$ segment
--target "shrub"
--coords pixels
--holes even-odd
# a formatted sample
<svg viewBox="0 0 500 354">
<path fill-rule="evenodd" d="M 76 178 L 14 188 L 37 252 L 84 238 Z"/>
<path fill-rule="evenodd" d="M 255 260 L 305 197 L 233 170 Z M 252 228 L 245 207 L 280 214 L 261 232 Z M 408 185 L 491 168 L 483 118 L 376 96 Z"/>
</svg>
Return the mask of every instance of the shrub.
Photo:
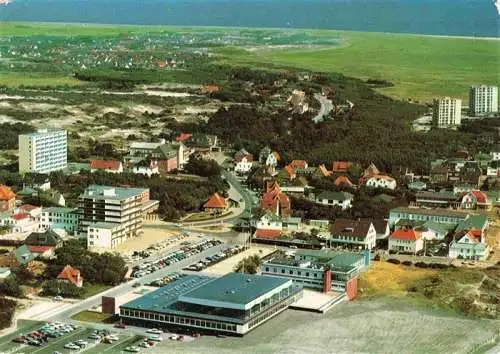
<svg viewBox="0 0 500 354">
<path fill-rule="evenodd" d="M 426 263 L 422 262 L 417 262 L 413 265 L 416 267 L 423 268 L 428 268 L 428 265 Z"/>
<path fill-rule="evenodd" d="M 46 281 L 43 285 L 42 295 L 47 296 L 54 296 L 58 295 L 71 297 L 76 298 L 83 296 L 84 290 L 78 287 L 71 283 L 58 280 L 54 279 Z"/>
<path fill-rule="evenodd" d="M 0 295 L 16 297 L 21 297 L 23 296 L 23 292 L 17 279 L 15 276 L 11 276 L 7 278 L 0 282 Z"/>
<path fill-rule="evenodd" d="M 407 266 L 411 266 L 413 263 L 410 261 L 404 261 L 402 262 L 401 263 L 401 264 Z"/>
<path fill-rule="evenodd" d="M 375 261 L 380 261 L 380 255 L 378 254 L 376 254 L 373 258 L 372 260 Z"/>
<path fill-rule="evenodd" d="M 409 292 L 411 292 L 416 293 L 418 290 L 416 286 L 409 286 L 407 290 Z"/>
<path fill-rule="evenodd" d="M 400 264 L 401 262 L 397 259 L 391 259 L 393 258 L 389 259 L 386 261 L 393 264 Z"/>
</svg>

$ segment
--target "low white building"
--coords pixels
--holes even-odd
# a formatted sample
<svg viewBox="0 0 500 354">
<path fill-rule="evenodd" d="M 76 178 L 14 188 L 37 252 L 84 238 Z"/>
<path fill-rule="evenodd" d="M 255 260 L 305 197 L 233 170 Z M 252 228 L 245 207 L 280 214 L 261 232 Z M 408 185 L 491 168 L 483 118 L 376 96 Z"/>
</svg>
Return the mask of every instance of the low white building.
<svg viewBox="0 0 500 354">
<path fill-rule="evenodd" d="M 250 172 L 251 168 L 252 168 L 254 159 L 252 154 L 248 153 L 245 149 L 242 149 L 236 153 L 234 157 L 235 167 L 234 171 L 237 173 L 244 174 Z"/>
<path fill-rule="evenodd" d="M 449 258 L 455 258 L 475 260 L 487 260 L 489 253 L 489 247 L 484 241 L 483 236 L 476 236 L 471 232 L 469 232 L 464 235 L 458 239 L 453 241 L 450 245 L 449 252 Z"/>
<path fill-rule="evenodd" d="M 366 187 L 373 188 L 382 188 L 386 189 L 395 190 L 397 185 L 395 179 L 389 176 L 385 175 L 377 175 L 370 178 L 366 181 Z"/>
<path fill-rule="evenodd" d="M 50 207 L 43 209 L 38 218 L 41 227 L 47 229 L 51 229 L 57 232 L 59 230 L 64 230 L 65 233 L 74 234 L 77 229 L 78 225 L 78 211 L 77 209 L 61 207 Z"/>
<path fill-rule="evenodd" d="M 258 229 L 275 230 L 282 230 L 283 226 L 282 222 L 279 216 L 276 215 L 271 212 L 266 212 L 256 223 L 256 228 Z"/>
<path fill-rule="evenodd" d="M 150 177 L 154 175 L 159 174 L 159 167 L 157 161 L 152 161 L 148 163 L 147 162 L 143 163 L 139 163 L 133 167 L 133 173 L 137 174 L 141 174 Z"/>
<path fill-rule="evenodd" d="M 423 249 L 423 238 L 420 232 L 416 231 L 411 228 L 402 228 L 394 231 L 389 237 L 388 249 L 391 251 L 395 251 L 408 253 L 412 253 L 414 254 Z"/>
<path fill-rule="evenodd" d="M 124 227 L 122 225 L 114 223 L 99 222 L 91 224 L 87 227 L 87 245 L 89 249 L 113 249 L 118 245 L 122 243 L 127 239 Z"/>
<path fill-rule="evenodd" d="M 352 207 L 352 202 L 354 197 L 351 193 L 343 192 L 323 191 L 316 196 L 314 201 L 318 204 L 329 206 L 333 206 L 340 207 L 343 211 Z"/>
<path fill-rule="evenodd" d="M 359 219 L 355 220 L 345 219 L 336 219 L 332 227 L 331 236 L 328 243 L 332 246 L 339 246 L 352 249 L 373 249 L 376 244 L 376 238 L 377 234 L 374 224 L 368 219 Z"/>
</svg>

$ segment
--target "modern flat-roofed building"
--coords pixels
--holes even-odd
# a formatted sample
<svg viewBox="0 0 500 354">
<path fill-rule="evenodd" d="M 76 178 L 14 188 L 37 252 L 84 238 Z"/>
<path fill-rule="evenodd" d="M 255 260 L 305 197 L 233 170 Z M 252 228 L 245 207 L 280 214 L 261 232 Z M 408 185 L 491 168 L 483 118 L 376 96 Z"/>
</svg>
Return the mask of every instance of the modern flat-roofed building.
<svg viewBox="0 0 500 354">
<path fill-rule="evenodd" d="M 326 293 L 331 291 L 345 294 L 349 300 L 354 299 L 357 294 L 357 279 L 361 271 L 370 266 L 370 252 L 367 250 L 363 252 L 338 252 L 326 250 L 300 250 L 291 255 L 283 255 L 272 258 L 268 260 L 261 265 L 261 270 L 262 274 L 290 279 L 295 283 L 302 285 L 305 288 L 320 290 Z"/>
<path fill-rule="evenodd" d="M 78 203 L 79 218 L 78 229 L 78 236 L 83 237 L 87 236 L 89 228 L 95 228 L 102 229 L 103 224 L 114 224 L 120 227 L 120 232 L 123 232 L 125 238 L 137 235 L 142 232 L 142 224 L 145 205 L 149 205 L 149 189 L 141 188 L 116 187 L 97 185 L 91 185 L 79 196 Z M 109 231 L 109 226 L 105 228 Z M 116 235 L 117 230 L 114 230 Z"/>
<path fill-rule="evenodd" d="M 48 229 L 58 230 L 59 229 L 63 230 L 68 233 L 72 234 L 76 231 L 78 224 L 78 217 L 79 219 L 78 209 L 69 208 L 61 207 L 48 207 L 42 209 L 38 218 L 41 227 Z"/>
<path fill-rule="evenodd" d="M 498 112 L 498 86 L 493 86 L 481 85 L 479 86 L 471 86 L 469 94 L 469 112 L 471 116 L 479 116 L 490 113 L 494 113 Z"/>
<path fill-rule="evenodd" d="M 439 128 L 445 128 L 457 126 L 461 125 L 461 107 L 462 101 L 459 99 L 447 97 L 436 99 L 433 102 L 433 124 Z"/>
<path fill-rule="evenodd" d="M 48 173 L 67 168 L 67 131 L 54 129 L 41 129 L 35 133 L 19 135 L 19 172 L 22 173 L 32 172 L 37 173 Z"/>
<path fill-rule="evenodd" d="M 401 220 L 412 220 L 426 222 L 430 221 L 442 224 L 457 224 L 469 217 L 468 213 L 441 208 L 433 209 L 398 207 L 397 208 L 391 209 L 389 215 L 389 223 L 392 228 Z"/>
<path fill-rule="evenodd" d="M 188 275 L 172 282 L 167 285 L 140 298 L 120 306 L 120 316 L 123 323 L 147 327 L 161 328 L 176 331 L 180 329 L 188 329 L 193 331 L 230 334 L 241 336 L 283 311 L 302 296 L 302 287 L 285 278 L 239 273 L 230 273 L 218 278 L 195 275 Z"/>
</svg>

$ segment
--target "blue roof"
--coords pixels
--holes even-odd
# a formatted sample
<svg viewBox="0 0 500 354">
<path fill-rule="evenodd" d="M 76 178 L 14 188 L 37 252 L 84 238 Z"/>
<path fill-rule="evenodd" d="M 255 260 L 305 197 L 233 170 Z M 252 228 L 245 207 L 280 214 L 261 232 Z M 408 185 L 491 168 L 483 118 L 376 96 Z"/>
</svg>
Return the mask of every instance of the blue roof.
<svg viewBox="0 0 500 354">
<path fill-rule="evenodd" d="M 206 301 L 222 302 L 240 305 L 245 305 L 289 281 L 288 279 L 276 277 L 238 273 L 229 273 L 189 292 L 183 295 L 179 300 L 182 301 L 195 303 L 199 300 Z"/>
</svg>

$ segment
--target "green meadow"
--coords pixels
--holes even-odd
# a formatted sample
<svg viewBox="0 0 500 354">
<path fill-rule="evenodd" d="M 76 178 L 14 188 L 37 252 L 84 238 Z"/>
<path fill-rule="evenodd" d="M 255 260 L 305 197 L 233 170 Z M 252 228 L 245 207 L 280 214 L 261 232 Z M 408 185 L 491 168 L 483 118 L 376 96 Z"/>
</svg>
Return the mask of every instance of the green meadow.
<svg viewBox="0 0 500 354">
<path fill-rule="evenodd" d="M 448 95 L 468 100 L 468 86 L 476 84 L 500 84 L 500 41 L 493 39 L 424 36 L 418 35 L 319 30 L 298 30 L 262 29 L 207 27 L 130 26 L 32 23 L 1 23 L 0 34 L 12 36 L 38 36 L 42 35 L 82 37 L 95 36 L 106 37 L 137 33 L 147 33 L 158 34 L 179 31 L 191 33 L 208 32 L 241 31 L 247 34 L 255 34 L 256 41 L 251 45 L 251 49 L 244 46 L 209 46 L 211 52 L 217 54 L 215 61 L 229 64 L 333 72 L 340 72 L 347 76 L 363 79 L 382 79 L 392 82 L 394 86 L 378 90 L 395 98 L 429 101 L 434 97 Z M 0 77 L 0 85 L 17 86 L 21 84 L 40 85 L 77 84 L 76 80 L 67 75 L 53 73 L 44 80 L 44 74 L 31 72 L 25 76 L 15 73 L 1 72 Z M 306 34 L 315 38 L 338 38 L 338 45 L 307 45 L 299 40 L 290 39 L 289 46 L 266 46 L 262 34 L 278 36 L 289 31 Z"/>
</svg>

